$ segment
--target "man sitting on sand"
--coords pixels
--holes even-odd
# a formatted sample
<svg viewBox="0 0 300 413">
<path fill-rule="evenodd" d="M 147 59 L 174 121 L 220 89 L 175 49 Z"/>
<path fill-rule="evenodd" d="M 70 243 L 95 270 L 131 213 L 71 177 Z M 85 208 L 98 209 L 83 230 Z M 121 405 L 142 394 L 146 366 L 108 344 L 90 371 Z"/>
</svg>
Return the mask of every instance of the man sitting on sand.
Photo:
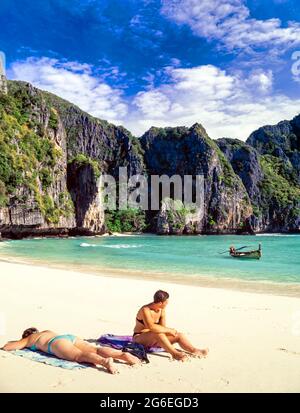
<svg viewBox="0 0 300 413">
<path fill-rule="evenodd" d="M 48 330 L 40 332 L 35 328 L 34 327 L 26 329 L 23 333 L 21 340 L 8 342 L 2 349 L 6 351 L 19 350 L 27 348 L 44 352 L 65 360 L 78 362 L 79 363 L 90 363 L 94 365 L 100 365 L 106 368 L 109 373 L 114 374 L 118 372 L 113 363 L 113 359 L 117 359 L 132 365 L 140 363 L 140 360 L 136 357 L 126 352 L 110 348 L 96 347 L 73 335 L 69 334 L 59 335 L 52 331 Z"/>
<path fill-rule="evenodd" d="M 185 353 L 178 350 L 172 344 L 178 343 L 182 349 L 191 354 L 198 357 L 205 357 L 208 353 L 208 349 L 198 349 L 193 346 L 182 333 L 177 332 L 175 329 L 166 327 L 166 320 L 165 309 L 168 303 L 169 295 L 167 292 L 160 290 L 154 294 L 154 301 L 141 307 L 137 314 L 133 337 L 133 341 L 148 347 L 157 346 L 161 347 L 171 354 L 174 359 L 182 361 L 186 360 L 187 356 Z"/>
</svg>

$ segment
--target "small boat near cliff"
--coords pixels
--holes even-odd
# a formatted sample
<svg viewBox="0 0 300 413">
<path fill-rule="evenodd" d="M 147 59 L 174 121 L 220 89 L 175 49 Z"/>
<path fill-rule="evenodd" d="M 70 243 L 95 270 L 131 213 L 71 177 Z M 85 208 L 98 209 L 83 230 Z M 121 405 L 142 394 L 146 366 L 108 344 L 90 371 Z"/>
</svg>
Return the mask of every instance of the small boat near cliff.
<svg viewBox="0 0 300 413">
<path fill-rule="evenodd" d="M 236 250 L 233 246 L 230 247 L 229 252 L 230 256 L 236 258 L 247 258 L 260 259 L 262 255 L 262 251 L 261 244 L 259 244 L 259 246 L 258 250 L 244 251 L 240 251 Z"/>
</svg>

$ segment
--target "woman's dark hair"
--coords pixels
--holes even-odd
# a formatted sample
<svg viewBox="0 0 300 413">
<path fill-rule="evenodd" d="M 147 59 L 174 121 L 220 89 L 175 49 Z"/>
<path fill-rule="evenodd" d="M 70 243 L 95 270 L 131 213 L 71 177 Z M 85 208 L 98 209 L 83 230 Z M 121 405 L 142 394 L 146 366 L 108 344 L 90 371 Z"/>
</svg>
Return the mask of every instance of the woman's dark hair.
<svg viewBox="0 0 300 413">
<path fill-rule="evenodd" d="M 37 328 L 33 327 L 27 329 L 23 332 L 22 336 L 22 340 L 23 339 L 31 335 L 32 334 L 37 333 L 39 332 Z"/>
<path fill-rule="evenodd" d="M 154 303 L 164 302 L 165 301 L 169 298 L 169 294 L 166 292 L 162 290 L 158 290 L 154 295 Z"/>
</svg>

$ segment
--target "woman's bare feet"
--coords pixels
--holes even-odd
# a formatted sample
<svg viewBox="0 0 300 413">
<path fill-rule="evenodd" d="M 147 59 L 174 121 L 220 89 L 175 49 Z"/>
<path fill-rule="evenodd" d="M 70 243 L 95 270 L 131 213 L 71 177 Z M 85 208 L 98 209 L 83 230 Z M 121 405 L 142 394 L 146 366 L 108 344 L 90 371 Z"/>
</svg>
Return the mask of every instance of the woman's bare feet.
<svg viewBox="0 0 300 413">
<path fill-rule="evenodd" d="M 122 355 L 121 360 L 125 361 L 128 364 L 132 366 L 133 365 L 141 364 L 141 360 L 137 357 L 127 352 L 124 352 Z"/>
<path fill-rule="evenodd" d="M 206 357 L 208 355 L 209 349 L 207 348 L 205 349 L 195 349 L 191 354 L 196 357 L 201 358 Z"/>
<path fill-rule="evenodd" d="M 107 369 L 110 374 L 114 374 L 118 373 L 118 371 L 116 367 L 115 367 L 113 362 L 113 358 L 109 357 L 103 359 L 103 366 Z"/>
<path fill-rule="evenodd" d="M 182 361 L 182 362 L 187 360 L 188 358 L 186 354 L 182 352 L 178 351 L 177 352 L 173 354 L 173 358 L 178 361 Z"/>
</svg>

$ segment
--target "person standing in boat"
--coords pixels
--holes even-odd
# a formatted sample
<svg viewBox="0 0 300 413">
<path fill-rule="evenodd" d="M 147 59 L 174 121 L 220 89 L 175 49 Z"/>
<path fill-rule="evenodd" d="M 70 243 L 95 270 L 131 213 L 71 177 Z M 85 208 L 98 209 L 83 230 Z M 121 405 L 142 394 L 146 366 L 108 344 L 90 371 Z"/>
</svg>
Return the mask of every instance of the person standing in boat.
<svg viewBox="0 0 300 413">
<path fill-rule="evenodd" d="M 230 246 L 230 251 L 229 249 L 230 254 L 234 254 L 236 251 L 235 247 L 234 246 Z"/>
</svg>

